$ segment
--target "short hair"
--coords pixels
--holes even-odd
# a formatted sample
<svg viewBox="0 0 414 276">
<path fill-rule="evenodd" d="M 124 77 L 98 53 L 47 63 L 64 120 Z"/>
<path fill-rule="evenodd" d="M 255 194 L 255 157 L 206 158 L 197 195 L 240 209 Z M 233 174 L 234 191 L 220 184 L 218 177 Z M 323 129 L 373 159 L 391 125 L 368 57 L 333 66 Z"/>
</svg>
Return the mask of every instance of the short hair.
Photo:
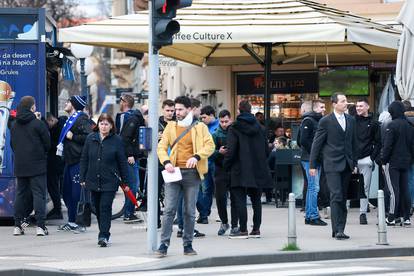
<svg viewBox="0 0 414 276">
<path fill-rule="evenodd" d="M 276 126 L 275 129 L 276 130 L 280 128 L 284 129 L 283 125 L 280 124 Z"/>
<path fill-rule="evenodd" d="M 261 115 L 265 115 L 263 113 L 259 111 L 260 112 L 256 112 L 255 115 L 255 117 L 257 117 Z"/>
<path fill-rule="evenodd" d="M 213 115 L 215 118 L 216 113 L 214 108 L 210 105 L 207 105 L 203 107 L 200 112 L 200 115 L 204 115 L 203 114 L 210 116 Z"/>
<path fill-rule="evenodd" d="M 191 107 L 194 108 L 199 108 L 201 105 L 201 101 L 195 98 L 190 98 L 191 103 Z"/>
<path fill-rule="evenodd" d="M 346 96 L 344 92 L 336 92 L 332 94 L 331 98 L 331 102 L 333 103 L 337 103 L 338 101 L 338 96 L 343 95 L 341 96 Z"/>
<path fill-rule="evenodd" d="M 405 110 L 406 111 L 407 111 L 411 109 L 412 107 L 411 102 L 409 100 L 406 100 L 402 101 L 402 102 L 404 106 Z"/>
<path fill-rule="evenodd" d="M 19 110 L 30 110 L 35 103 L 35 98 L 31 96 L 23 96 L 20 100 L 20 101 L 17 108 Z"/>
<path fill-rule="evenodd" d="M 358 97 L 357 102 L 365 102 L 368 106 L 369 104 L 369 102 L 367 97 L 361 97 L 363 98 L 359 98 Z"/>
<path fill-rule="evenodd" d="M 174 101 L 170 99 L 166 99 L 168 100 L 164 100 L 162 103 L 162 108 L 164 108 L 166 106 L 170 106 L 174 107 Z"/>
<path fill-rule="evenodd" d="M 301 112 L 305 113 L 308 112 L 312 111 L 313 104 L 312 101 L 304 101 L 301 106 Z"/>
<path fill-rule="evenodd" d="M 190 98 L 186 96 L 179 96 L 175 99 L 174 103 L 177 104 L 183 104 L 185 108 L 190 108 L 192 107 Z"/>
<path fill-rule="evenodd" d="M 106 113 L 102 113 L 99 117 L 96 125 L 93 130 L 96 132 L 99 132 L 99 123 L 102 121 L 107 120 L 112 126 L 111 130 L 110 131 L 111 134 L 115 134 L 116 132 L 116 127 L 114 121 L 112 117 Z"/>
<path fill-rule="evenodd" d="M 239 102 L 239 108 L 238 106 L 240 113 L 246 112 L 249 113 L 251 113 L 251 109 L 252 107 L 248 100 L 243 100 Z"/>
<path fill-rule="evenodd" d="M 120 100 L 126 102 L 128 107 L 131 108 L 133 108 L 135 101 L 133 96 L 129 94 L 122 94 L 122 97 L 121 95 Z"/>
<path fill-rule="evenodd" d="M 223 118 L 227 116 L 230 118 L 231 118 L 231 113 L 226 109 L 220 111 L 218 116 L 219 118 Z"/>
</svg>

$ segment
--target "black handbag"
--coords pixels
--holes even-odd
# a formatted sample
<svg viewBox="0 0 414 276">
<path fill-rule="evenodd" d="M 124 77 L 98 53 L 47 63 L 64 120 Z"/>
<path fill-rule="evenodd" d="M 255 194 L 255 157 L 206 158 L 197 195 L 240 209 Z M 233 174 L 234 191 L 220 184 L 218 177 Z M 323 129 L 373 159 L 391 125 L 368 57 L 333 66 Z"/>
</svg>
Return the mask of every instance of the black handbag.
<svg viewBox="0 0 414 276">
<path fill-rule="evenodd" d="M 91 223 L 91 199 L 90 192 L 86 190 L 86 188 L 82 186 L 81 189 L 80 199 L 77 206 L 76 224 L 83 227 L 90 227 Z"/>
<path fill-rule="evenodd" d="M 362 198 L 368 198 L 365 194 L 364 182 L 364 178 L 362 174 L 361 173 L 357 173 L 355 174 L 351 174 L 350 181 L 348 187 L 347 199 L 352 200 L 358 200 Z"/>
</svg>

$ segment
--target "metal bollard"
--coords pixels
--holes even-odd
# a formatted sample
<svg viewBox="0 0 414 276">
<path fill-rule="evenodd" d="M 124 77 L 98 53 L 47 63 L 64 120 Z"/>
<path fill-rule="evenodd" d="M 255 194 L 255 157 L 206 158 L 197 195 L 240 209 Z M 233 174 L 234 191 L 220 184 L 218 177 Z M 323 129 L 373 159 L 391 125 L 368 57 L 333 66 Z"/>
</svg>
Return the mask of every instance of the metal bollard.
<svg viewBox="0 0 414 276">
<path fill-rule="evenodd" d="M 387 232 L 385 218 L 385 211 L 384 194 L 383 190 L 378 190 L 378 241 L 377 245 L 388 245 L 387 238 Z"/>
<path fill-rule="evenodd" d="M 289 201 L 288 214 L 288 245 L 296 245 L 297 241 L 296 230 L 296 204 L 295 197 L 294 193 L 290 193 L 289 196 L 288 203 Z"/>
</svg>

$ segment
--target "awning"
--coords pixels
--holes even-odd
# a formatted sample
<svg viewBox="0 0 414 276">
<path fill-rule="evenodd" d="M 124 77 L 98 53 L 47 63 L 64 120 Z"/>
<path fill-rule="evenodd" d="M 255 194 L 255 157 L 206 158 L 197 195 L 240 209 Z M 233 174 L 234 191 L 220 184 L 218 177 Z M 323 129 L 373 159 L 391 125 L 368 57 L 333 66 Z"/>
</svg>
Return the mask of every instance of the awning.
<svg viewBox="0 0 414 276">
<path fill-rule="evenodd" d="M 389 26 L 373 22 L 369 19 L 331 8 L 321 4 L 310 1 L 268 0 L 252 0 L 248 1 L 238 0 L 195 0 L 192 6 L 178 11 L 177 19 L 181 26 L 181 31 L 175 36 L 174 45 L 162 48 L 161 54 L 197 65 L 211 65 L 250 64 L 255 62 L 241 46 L 246 43 L 260 56 L 264 56 L 264 50 L 257 45 L 261 43 L 274 43 L 273 51 L 275 60 L 281 60 L 294 56 L 309 54 L 307 61 L 312 61 L 316 58 L 323 59 L 328 55 L 330 60 L 339 62 L 349 60 L 349 55 L 354 55 L 357 60 L 386 60 L 391 56 L 395 59 L 400 31 L 396 30 Z M 144 11 L 136 14 L 116 17 L 106 20 L 59 30 L 59 42 L 73 42 L 136 51 L 148 51 L 148 12 Z"/>
</svg>

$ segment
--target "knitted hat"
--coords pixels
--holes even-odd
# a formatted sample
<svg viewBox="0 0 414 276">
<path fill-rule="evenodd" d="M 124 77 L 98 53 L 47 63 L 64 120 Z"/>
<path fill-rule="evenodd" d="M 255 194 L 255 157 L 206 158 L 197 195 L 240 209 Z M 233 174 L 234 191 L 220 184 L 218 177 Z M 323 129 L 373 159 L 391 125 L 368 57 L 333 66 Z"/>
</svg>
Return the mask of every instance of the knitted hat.
<svg viewBox="0 0 414 276">
<path fill-rule="evenodd" d="M 85 107 L 87 103 L 86 101 L 86 97 L 85 96 L 81 96 L 75 95 L 70 98 L 70 101 L 73 107 L 77 110 L 83 110 Z"/>
</svg>

